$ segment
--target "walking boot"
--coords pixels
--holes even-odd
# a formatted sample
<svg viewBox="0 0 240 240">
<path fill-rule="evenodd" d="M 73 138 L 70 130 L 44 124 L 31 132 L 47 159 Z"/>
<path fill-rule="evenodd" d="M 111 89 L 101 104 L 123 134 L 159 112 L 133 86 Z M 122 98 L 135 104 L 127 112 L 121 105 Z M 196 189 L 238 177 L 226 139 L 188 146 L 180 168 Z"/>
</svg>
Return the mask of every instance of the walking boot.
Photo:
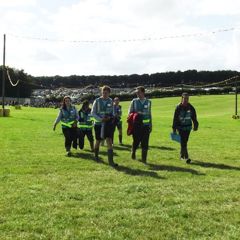
<svg viewBox="0 0 240 240">
<path fill-rule="evenodd" d="M 186 161 L 187 164 L 190 164 L 191 163 L 191 159 L 189 157 Z"/>
<path fill-rule="evenodd" d="M 119 144 L 122 145 L 122 135 L 119 135 Z"/>
<path fill-rule="evenodd" d="M 99 162 L 99 155 L 98 157 L 99 153 L 99 148 L 95 148 L 94 150 L 95 156 L 95 161 Z"/>
<path fill-rule="evenodd" d="M 94 142 L 90 142 L 90 147 L 92 152 L 94 152 Z"/>
<path fill-rule="evenodd" d="M 108 161 L 110 166 L 115 167 L 119 165 L 115 163 L 114 164 L 113 157 L 113 150 L 112 149 L 108 149 Z"/>
<path fill-rule="evenodd" d="M 147 162 L 147 156 L 148 150 L 144 149 L 142 149 L 142 162 L 145 163 Z"/>
<path fill-rule="evenodd" d="M 66 156 L 69 157 L 71 156 L 71 151 L 69 150 L 70 151 L 66 151 Z"/>
<path fill-rule="evenodd" d="M 136 149 L 132 148 L 132 152 L 131 157 L 134 161 L 136 158 Z"/>
</svg>

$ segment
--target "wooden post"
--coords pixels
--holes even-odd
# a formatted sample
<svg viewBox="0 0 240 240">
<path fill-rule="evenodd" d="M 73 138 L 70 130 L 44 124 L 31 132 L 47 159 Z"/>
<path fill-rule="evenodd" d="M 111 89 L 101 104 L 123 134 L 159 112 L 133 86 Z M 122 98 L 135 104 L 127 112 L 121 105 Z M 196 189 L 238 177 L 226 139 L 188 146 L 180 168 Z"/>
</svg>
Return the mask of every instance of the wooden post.
<svg viewBox="0 0 240 240">
<path fill-rule="evenodd" d="M 5 57 L 6 51 L 6 36 L 4 33 L 4 37 L 3 35 L 4 39 L 3 48 L 3 61 L 2 76 L 2 105 L 3 113 L 4 115 L 5 101 L 5 59 L 6 55 Z"/>
<path fill-rule="evenodd" d="M 238 114 L 238 95 L 237 80 L 240 78 L 238 77 L 235 83 L 235 116 L 239 115 Z"/>
<path fill-rule="evenodd" d="M 238 114 L 238 79 L 240 79 L 240 76 L 238 76 L 236 77 L 235 88 L 235 115 L 233 115 L 233 119 L 240 119 L 240 116 Z"/>
</svg>

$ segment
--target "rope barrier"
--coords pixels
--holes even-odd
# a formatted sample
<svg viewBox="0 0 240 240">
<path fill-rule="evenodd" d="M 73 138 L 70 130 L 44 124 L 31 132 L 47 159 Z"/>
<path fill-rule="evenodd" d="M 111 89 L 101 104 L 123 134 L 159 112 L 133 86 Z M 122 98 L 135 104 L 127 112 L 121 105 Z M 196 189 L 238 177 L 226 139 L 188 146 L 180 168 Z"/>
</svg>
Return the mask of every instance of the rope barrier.
<svg viewBox="0 0 240 240">
<path fill-rule="evenodd" d="M 7 68 L 7 73 L 8 79 L 10 83 L 13 87 L 15 87 L 19 84 L 20 80 L 16 80 L 18 81 L 15 83 L 12 82 L 9 71 Z"/>
<path fill-rule="evenodd" d="M 208 32 L 191 33 L 189 34 L 172 35 L 160 37 L 152 37 L 140 38 L 126 39 L 122 39 L 102 40 L 72 40 L 56 39 L 46 38 L 36 37 L 24 36 L 8 33 L 8 35 L 17 38 L 19 38 L 31 40 L 45 41 L 56 42 L 75 43 L 121 43 L 136 42 L 155 41 L 163 40 L 168 39 L 188 38 L 193 37 L 198 37 L 211 34 L 223 33 L 224 32 L 234 31 L 240 29 L 240 27 L 231 27 L 229 28 L 213 30 Z"/>
<path fill-rule="evenodd" d="M 209 84 L 201 85 L 196 85 L 180 84 L 179 84 L 174 87 L 184 87 L 197 88 L 215 87 L 214 86 L 225 84 L 223 83 L 227 84 L 229 81 L 234 80 L 238 78 L 239 78 L 239 76 L 236 76 L 232 77 L 222 81 Z M 232 82 L 235 83 L 237 82 Z"/>
</svg>

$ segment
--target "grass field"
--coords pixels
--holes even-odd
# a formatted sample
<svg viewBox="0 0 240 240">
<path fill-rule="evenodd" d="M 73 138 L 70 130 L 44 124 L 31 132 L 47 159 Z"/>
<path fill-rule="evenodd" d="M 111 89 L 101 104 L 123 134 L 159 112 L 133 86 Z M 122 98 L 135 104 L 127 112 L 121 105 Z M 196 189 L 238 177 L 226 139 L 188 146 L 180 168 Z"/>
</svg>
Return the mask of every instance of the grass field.
<svg viewBox="0 0 240 240">
<path fill-rule="evenodd" d="M 151 136 L 148 165 L 130 159 L 130 150 L 131 138 L 127 136 L 124 130 L 124 146 L 115 146 L 115 160 L 120 166 L 116 169 L 107 166 L 106 148 L 102 148 L 102 157 L 106 164 L 98 164 L 94 162 L 88 144 L 85 151 L 74 151 L 74 157 L 66 158 L 60 124 L 56 132 L 52 132 L 52 125 L 59 110 L 48 109 L 24 108 L 20 110 L 11 109 L 11 118 L 0 118 L 0 141 L 1 145 L 0 162 L 0 239 L 104 239 L 217 239 L 240 239 L 240 120 L 231 119 L 234 109 L 234 96 L 209 96 L 191 97 L 191 102 L 196 108 L 200 125 L 198 131 L 191 134 L 189 146 L 190 157 L 194 160 L 190 166 L 179 160 L 179 145 L 169 139 L 172 121 L 172 115 L 179 98 L 153 99 L 153 132 Z M 126 119 L 126 113 L 129 103 L 122 103 Z M 139 150 L 137 158 L 141 157 Z"/>
</svg>

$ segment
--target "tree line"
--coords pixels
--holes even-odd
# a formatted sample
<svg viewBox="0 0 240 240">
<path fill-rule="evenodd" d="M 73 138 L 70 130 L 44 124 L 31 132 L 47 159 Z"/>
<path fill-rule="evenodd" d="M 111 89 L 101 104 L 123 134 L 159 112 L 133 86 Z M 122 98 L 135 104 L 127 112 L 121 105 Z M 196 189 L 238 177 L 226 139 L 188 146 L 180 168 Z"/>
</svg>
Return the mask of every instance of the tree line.
<svg viewBox="0 0 240 240">
<path fill-rule="evenodd" d="M 88 76 L 80 76 L 76 75 L 66 76 L 54 76 L 50 77 L 44 76 L 35 77 L 27 74 L 23 70 L 15 71 L 17 70 L 9 67 L 9 71 L 12 79 L 15 83 L 19 79 L 20 81 L 18 87 L 12 87 L 6 76 L 6 96 L 13 97 L 29 97 L 33 89 L 45 88 L 52 89 L 61 87 L 76 88 L 82 88 L 91 85 L 94 87 L 105 85 L 109 85 L 115 88 L 130 88 L 135 87 L 140 85 L 156 87 L 174 87 L 181 84 L 198 85 L 214 83 L 219 82 L 240 74 L 236 71 L 227 70 L 219 71 L 203 71 L 191 70 L 185 71 L 169 72 L 149 74 L 144 74 L 140 75 L 136 74 L 129 75 L 99 76 L 92 75 Z M 2 91 L 2 67 L 0 67 L 0 91 Z"/>
<path fill-rule="evenodd" d="M 5 96 L 8 97 L 30 97 L 32 92 L 33 87 L 32 85 L 33 81 L 33 77 L 25 73 L 24 70 L 19 70 L 12 68 L 8 68 L 8 71 L 11 79 L 13 83 L 17 83 L 18 79 L 19 81 L 19 82 L 17 86 L 13 87 L 10 82 L 7 75 L 7 73 L 5 70 Z M 3 68 L 4 67 L 0 66 L 0 96 L 2 96 L 2 82 Z"/>
<path fill-rule="evenodd" d="M 99 76 L 92 75 L 88 76 L 80 76 L 74 75 L 63 77 L 64 76 L 44 77 L 36 77 L 34 78 L 37 83 L 41 85 L 47 86 L 48 88 L 67 87 L 84 87 L 90 85 L 97 87 L 103 85 L 109 85 L 116 88 L 123 87 L 133 87 L 141 85 L 149 86 L 162 87 L 168 87 L 175 86 L 181 84 L 191 84 L 195 85 L 212 83 L 219 82 L 237 75 L 240 73 L 236 71 L 227 70 L 223 71 L 207 71 L 187 70 L 189 71 L 165 72 L 163 73 L 145 74 L 140 75 L 136 74 L 129 75 Z"/>
</svg>

